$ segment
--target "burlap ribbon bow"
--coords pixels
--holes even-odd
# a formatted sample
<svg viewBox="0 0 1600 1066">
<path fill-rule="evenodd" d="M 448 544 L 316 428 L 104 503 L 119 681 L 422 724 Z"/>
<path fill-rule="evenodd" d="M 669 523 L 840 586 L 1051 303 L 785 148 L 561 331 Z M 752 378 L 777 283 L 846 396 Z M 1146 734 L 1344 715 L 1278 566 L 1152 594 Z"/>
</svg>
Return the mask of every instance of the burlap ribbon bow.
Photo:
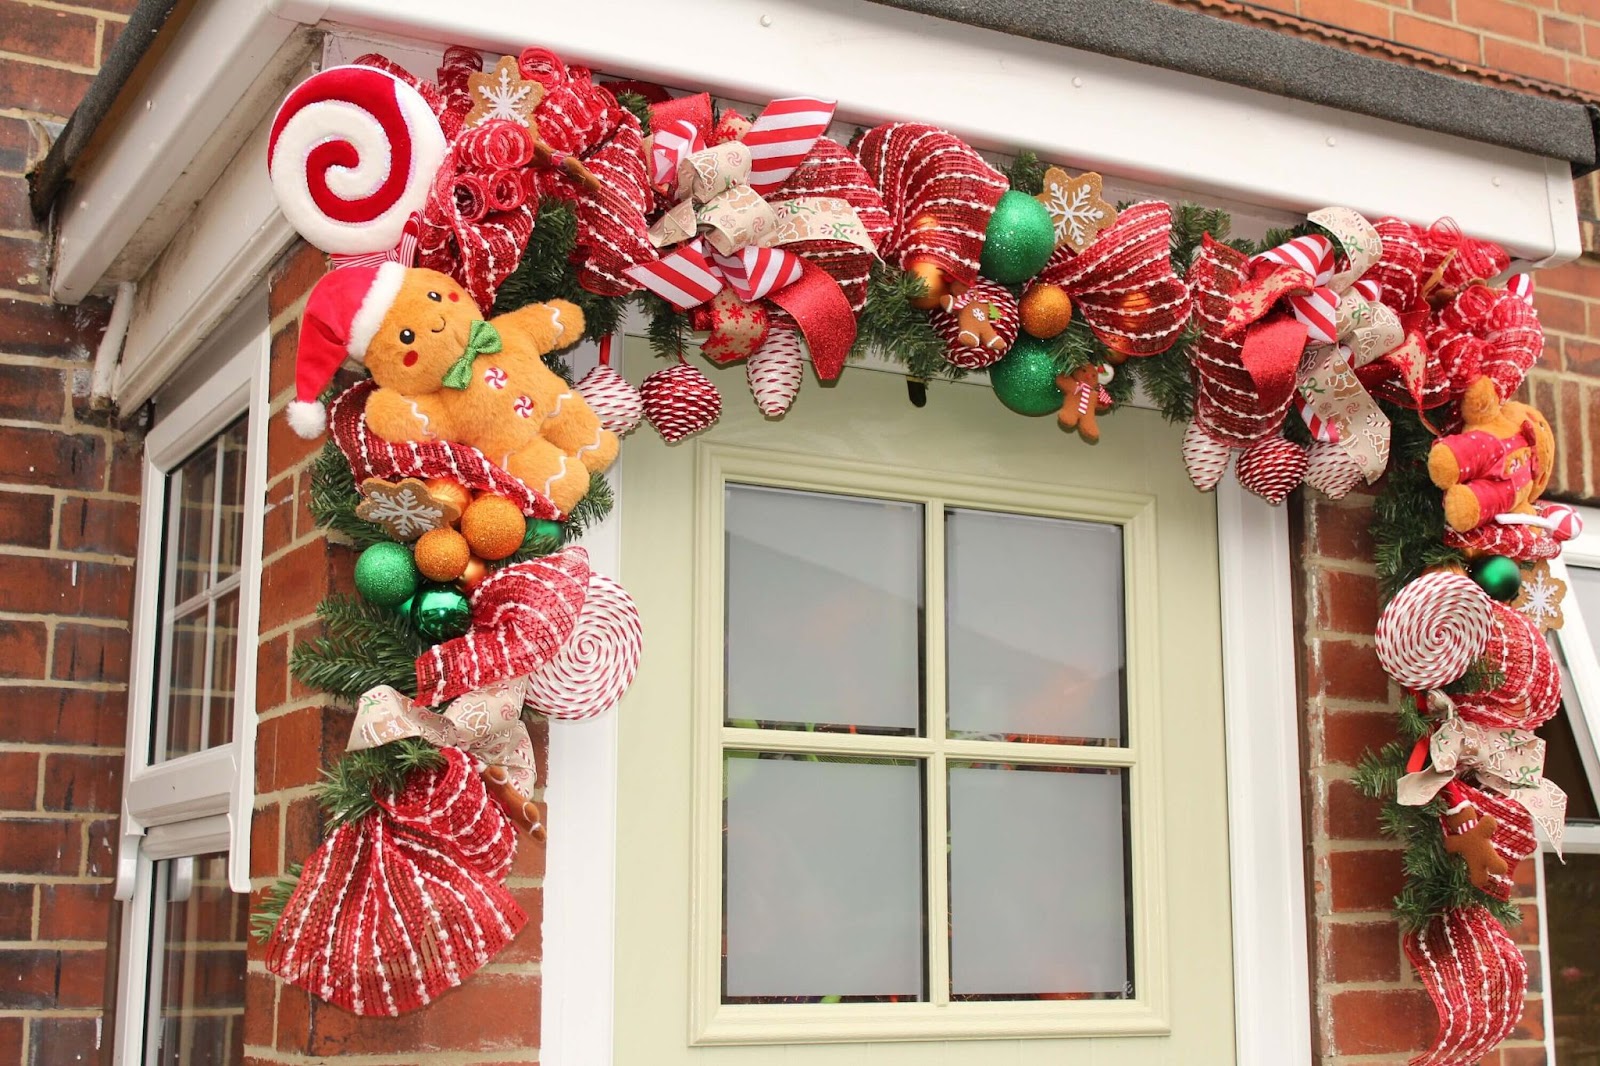
<svg viewBox="0 0 1600 1066">
<path fill-rule="evenodd" d="M 1473 772 L 1480 786 L 1520 803 L 1545 832 L 1559 856 L 1568 798 L 1560 787 L 1542 776 L 1546 743 L 1529 730 L 1482 726 L 1452 715 L 1438 726 L 1429 741 L 1430 767 L 1404 776 L 1398 781 L 1397 798 L 1400 804 L 1418 806 L 1428 803 L 1443 788 L 1463 773 Z"/>
</svg>

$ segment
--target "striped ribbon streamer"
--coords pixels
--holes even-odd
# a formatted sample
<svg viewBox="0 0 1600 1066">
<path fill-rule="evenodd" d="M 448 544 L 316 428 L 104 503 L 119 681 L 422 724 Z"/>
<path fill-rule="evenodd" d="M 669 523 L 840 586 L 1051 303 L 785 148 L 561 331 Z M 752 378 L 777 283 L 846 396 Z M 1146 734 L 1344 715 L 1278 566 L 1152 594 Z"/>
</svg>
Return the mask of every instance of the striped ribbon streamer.
<svg viewBox="0 0 1600 1066">
<path fill-rule="evenodd" d="M 1285 298 L 1294 317 L 1306 326 L 1309 339 L 1317 343 L 1328 344 L 1336 342 L 1338 337 L 1336 324 L 1339 295 L 1327 285 L 1334 275 L 1335 261 L 1333 241 L 1323 235 L 1314 234 L 1299 237 L 1253 257 L 1252 263 L 1265 262 L 1299 271 L 1311 278 L 1314 287 L 1306 294 L 1289 294 Z"/>
<path fill-rule="evenodd" d="M 627 270 L 628 275 L 644 287 L 668 300 L 680 311 L 711 300 L 726 284 L 745 302 L 753 302 L 797 281 L 803 270 L 801 258 L 780 248 L 750 247 L 738 249 L 728 256 L 712 252 L 704 240 L 697 238 L 652 263 L 641 264 Z"/>
<path fill-rule="evenodd" d="M 752 163 L 749 184 L 759 194 L 764 196 L 777 190 L 799 165 L 831 123 L 836 106 L 836 102 L 806 97 L 773 99 L 741 140 L 751 149 Z"/>
</svg>

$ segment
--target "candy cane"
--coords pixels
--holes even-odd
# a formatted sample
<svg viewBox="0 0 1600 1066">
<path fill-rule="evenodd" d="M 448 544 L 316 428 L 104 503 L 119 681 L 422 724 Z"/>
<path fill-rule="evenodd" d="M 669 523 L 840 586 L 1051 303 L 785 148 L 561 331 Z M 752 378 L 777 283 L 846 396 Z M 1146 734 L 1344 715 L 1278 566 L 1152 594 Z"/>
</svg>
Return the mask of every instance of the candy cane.
<svg viewBox="0 0 1600 1066">
<path fill-rule="evenodd" d="M 422 207 L 447 148 L 437 118 L 416 90 L 385 70 L 362 66 L 340 66 L 321 71 L 294 89 L 281 106 L 271 128 L 268 153 L 270 179 L 284 216 L 308 241 L 327 252 L 342 255 L 384 252 L 399 245 L 408 218 Z"/>
</svg>

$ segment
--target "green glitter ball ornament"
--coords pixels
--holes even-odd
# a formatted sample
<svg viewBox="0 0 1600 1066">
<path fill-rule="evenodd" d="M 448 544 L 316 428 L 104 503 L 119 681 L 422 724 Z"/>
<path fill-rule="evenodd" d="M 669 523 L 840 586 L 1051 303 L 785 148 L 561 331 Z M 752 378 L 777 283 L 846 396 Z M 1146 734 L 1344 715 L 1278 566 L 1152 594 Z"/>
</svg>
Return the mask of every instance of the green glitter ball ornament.
<svg viewBox="0 0 1600 1066">
<path fill-rule="evenodd" d="M 1023 415 L 1040 416 L 1059 412 L 1065 396 L 1056 383 L 1057 367 L 1047 342 L 1023 335 L 1019 337 L 1004 357 L 988 368 L 989 378 L 997 398 L 1009 409 Z"/>
<path fill-rule="evenodd" d="M 536 552 L 541 555 L 546 555 L 556 551 L 562 544 L 562 524 L 556 521 L 543 519 L 530 519 L 527 524 L 521 550 Z"/>
<path fill-rule="evenodd" d="M 1501 602 L 1509 602 L 1515 599 L 1519 593 L 1521 585 L 1521 569 L 1514 560 L 1503 556 L 1492 556 L 1474 563 L 1470 576 L 1492 598 Z"/>
<path fill-rule="evenodd" d="M 402 603 L 416 592 L 419 575 L 409 546 L 393 542 L 380 542 L 367 547 L 359 557 L 355 567 L 354 578 L 357 591 L 363 599 L 378 606 L 392 608 Z"/>
<path fill-rule="evenodd" d="M 980 274 L 1003 284 L 1016 284 L 1031 278 L 1043 268 L 1055 248 L 1055 227 L 1049 212 L 1038 199 L 1012 189 L 1003 194 L 990 218 L 980 259 Z"/>
<path fill-rule="evenodd" d="M 462 635 L 471 627 L 471 607 L 467 596 L 453 586 L 429 585 L 419 591 L 413 599 L 411 618 L 414 628 L 425 639 L 436 643 Z"/>
</svg>

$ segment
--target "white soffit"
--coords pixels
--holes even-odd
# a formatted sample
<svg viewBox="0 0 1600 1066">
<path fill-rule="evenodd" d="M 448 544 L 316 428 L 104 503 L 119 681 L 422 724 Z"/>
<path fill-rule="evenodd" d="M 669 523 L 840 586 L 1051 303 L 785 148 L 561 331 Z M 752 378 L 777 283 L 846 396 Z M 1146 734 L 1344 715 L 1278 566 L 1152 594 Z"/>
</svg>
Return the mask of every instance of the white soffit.
<svg viewBox="0 0 1600 1066">
<path fill-rule="evenodd" d="M 1183 74 L 852 0 L 677 0 L 667 10 L 656 0 L 610 0 L 591 14 L 554 15 L 547 6 L 468 0 L 268 0 L 280 16 L 431 42 L 453 43 L 513 53 L 528 45 L 546 46 L 570 62 L 748 101 L 808 93 L 838 98 L 840 119 L 867 125 L 895 118 L 931 122 L 952 130 L 980 148 L 1004 152 L 1031 149 L 1043 157 L 1204 198 L 1223 198 L 1296 213 L 1333 203 L 1347 205 L 1373 217 L 1389 214 L 1423 222 L 1451 216 L 1467 233 L 1500 242 L 1521 259 L 1543 264 L 1564 261 L 1580 253 L 1570 169 L 1566 162 L 1417 129 Z"/>
</svg>

